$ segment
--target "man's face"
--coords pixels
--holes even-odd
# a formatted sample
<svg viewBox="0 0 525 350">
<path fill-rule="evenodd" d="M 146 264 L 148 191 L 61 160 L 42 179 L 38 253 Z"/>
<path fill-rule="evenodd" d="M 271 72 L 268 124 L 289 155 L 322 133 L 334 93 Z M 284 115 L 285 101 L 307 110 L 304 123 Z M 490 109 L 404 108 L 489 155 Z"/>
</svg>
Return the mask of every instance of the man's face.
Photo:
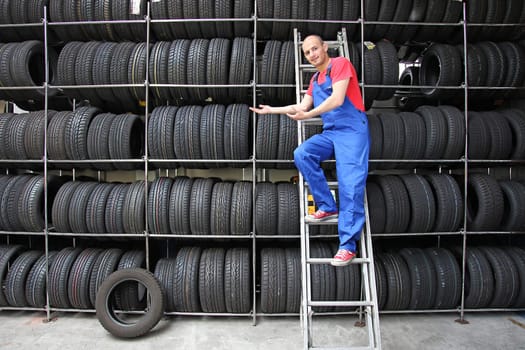
<svg viewBox="0 0 525 350">
<path fill-rule="evenodd" d="M 322 43 L 317 37 L 313 36 L 306 38 L 302 46 L 303 52 L 305 56 L 309 63 L 316 67 L 320 66 L 325 63 L 328 58 L 326 45 Z"/>
</svg>

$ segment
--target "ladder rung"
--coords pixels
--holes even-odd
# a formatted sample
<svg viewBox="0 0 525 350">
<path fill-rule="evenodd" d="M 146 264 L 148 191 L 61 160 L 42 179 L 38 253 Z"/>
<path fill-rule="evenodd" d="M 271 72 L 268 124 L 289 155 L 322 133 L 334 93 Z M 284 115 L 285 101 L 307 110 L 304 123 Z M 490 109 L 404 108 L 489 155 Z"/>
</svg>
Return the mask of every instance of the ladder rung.
<svg viewBox="0 0 525 350">
<path fill-rule="evenodd" d="M 338 182 L 336 181 L 328 181 L 327 183 L 329 187 L 333 187 L 338 185 Z M 306 182 L 303 184 L 306 186 L 308 186 L 308 183 Z"/>
<path fill-rule="evenodd" d="M 305 224 L 306 223 L 310 225 L 333 225 L 338 223 L 338 219 L 336 218 L 332 219 L 326 219 L 322 221 L 313 221 L 305 220 Z"/>
<path fill-rule="evenodd" d="M 312 264 L 330 264 L 332 260 L 331 258 L 311 258 L 307 260 L 307 263 Z M 370 263 L 370 259 L 366 258 L 354 258 L 351 262 L 351 264 L 361 264 Z"/>
<path fill-rule="evenodd" d="M 372 302 L 364 301 L 309 301 L 308 305 L 310 306 L 317 307 L 362 307 L 373 306 Z"/>
</svg>

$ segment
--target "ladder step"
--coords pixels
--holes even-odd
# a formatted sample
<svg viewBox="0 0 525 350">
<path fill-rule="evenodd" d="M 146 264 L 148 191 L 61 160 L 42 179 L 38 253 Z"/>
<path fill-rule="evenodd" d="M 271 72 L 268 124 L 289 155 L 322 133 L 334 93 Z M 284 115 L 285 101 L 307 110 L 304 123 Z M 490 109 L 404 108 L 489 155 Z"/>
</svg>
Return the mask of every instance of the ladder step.
<svg viewBox="0 0 525 350">
<path fill-rule="evenodd" d="M 312 264 L 330 264 L 332 260 L 331 258 L 311 258 L 307 260 L 307 263 Z M 368 258 L 354 258 L 351 262 L 351 264 L 361 264 L 370 263 L 370 259 Z"/>
<path fill-rule="evenodd" d="M 363 301 L 309 301 L 308 305 L 314 307 L 362 307 L 373 306 L 373 302 Z"/>
<path fill-rule="evenodd" d="M 309 224 L 310 225 L 331 225 L 339 223 L 337 218 L 332 218 L 334 219 L 327 219 L 320 221 L 310 221 L 306 219 L 305 218 L 305 223 Z"/>
</svg>

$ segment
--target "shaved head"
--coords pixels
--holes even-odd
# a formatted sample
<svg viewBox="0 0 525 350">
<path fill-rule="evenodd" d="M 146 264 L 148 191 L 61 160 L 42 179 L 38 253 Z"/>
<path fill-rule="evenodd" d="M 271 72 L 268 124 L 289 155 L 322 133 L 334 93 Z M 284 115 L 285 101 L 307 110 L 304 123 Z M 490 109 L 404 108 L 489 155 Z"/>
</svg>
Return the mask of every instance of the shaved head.
<svg viewBox="0 0 525 350">
<path fill-rule="evenodd" d="M 319 70 L 324 70 L 328 64 L 330 59 L 327 53 L 328 51 L 328 46 L 319 35 L 308 35 L 304 40 L 302 45 L 302 49 L 305 56 L 309 63 L 310 63 Z"/>
</svg>

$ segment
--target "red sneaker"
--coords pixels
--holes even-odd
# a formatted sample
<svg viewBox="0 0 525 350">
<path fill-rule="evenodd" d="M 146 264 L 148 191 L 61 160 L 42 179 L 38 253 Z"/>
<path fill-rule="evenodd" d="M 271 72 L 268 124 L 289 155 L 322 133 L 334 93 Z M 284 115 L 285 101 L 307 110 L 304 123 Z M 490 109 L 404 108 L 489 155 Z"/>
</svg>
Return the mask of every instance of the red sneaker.
<svg viewBox="0 0 525 350">
<path fill-rule="evenodd" d="M 323 220 L 333 219 L 338 217 L 338 213 L 337 211 L 333 212 L 327 212 L 320 210 L 318 210 L 314 213 L 306 216 L 306 221 L 314 222 L 325 221 Z"/>
<path fill-rule="evenodd" d="M 332 260 L 331 263 L 332 266 L 345 266 L 350 264 L 352 260 L 356 257 L 356 254 L 345 249 L 339 249 L 337 253 Z"/>
</svg>

